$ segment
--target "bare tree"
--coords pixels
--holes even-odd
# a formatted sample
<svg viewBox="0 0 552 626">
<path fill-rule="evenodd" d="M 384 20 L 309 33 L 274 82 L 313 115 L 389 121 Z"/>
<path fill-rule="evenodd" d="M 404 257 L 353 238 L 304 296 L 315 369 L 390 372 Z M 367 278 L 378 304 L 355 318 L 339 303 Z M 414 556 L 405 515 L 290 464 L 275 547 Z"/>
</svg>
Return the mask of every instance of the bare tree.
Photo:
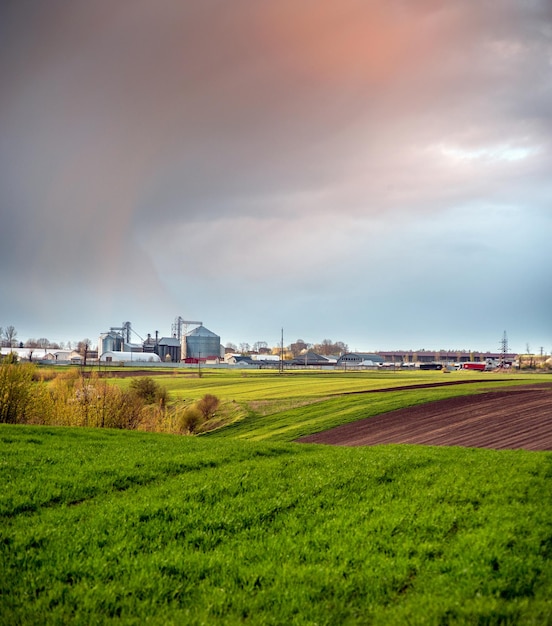
<svg viewBox="0 0 552 626">
<path fill-rule="evenodd" d="M 41 348 L 47 348 L 50 346 L 50 342 L 49 341 L 47 338 L 42 337 L 37 340 L 37 346 Z"/>
<path fill-rule="evenodd" d="M 340 341 L 334 342 L 329 339 L 325 339 L 319 344 L 315 344 L 314 349 L 317 353 L 328 356 L 329 355 L 337 355 L 343 354 L 349 351 L 348 346 L 344 343 Z"/>
<path fill-rule="evenodd" d="M 17 331 L 13 325 L 8 325 L 4 331 L 5 342 L 8 348 L 9 347 L 14 347 L 13 343 L 14 344 L 16 340 L 17 335 Z"/>
<path fill-rule="evenodd" d="M 79 353 L 83 358 L 83 365 L 86 366 L 87 362 L 88 353 L 90 349 L 90 339 L 86 338 L 81 341 L 79 341 L 77 346 L 77 350 Z"/>
<path fill-rule="evenodd" d="M 242 343 L 240 343 L 240 345 L 239 349 L 241 354 L 245 355 L 249 353 L 251 348 L 250 349 L 250 344 L 246 342 Z"/>
</svg>

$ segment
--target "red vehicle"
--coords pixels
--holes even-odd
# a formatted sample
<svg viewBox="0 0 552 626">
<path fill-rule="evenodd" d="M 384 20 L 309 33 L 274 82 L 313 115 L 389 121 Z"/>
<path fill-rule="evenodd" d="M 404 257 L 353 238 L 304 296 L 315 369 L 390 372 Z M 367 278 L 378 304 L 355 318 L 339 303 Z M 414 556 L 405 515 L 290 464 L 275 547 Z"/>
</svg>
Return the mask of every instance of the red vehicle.
<svg viewBox="0 0 552 626">
<path fill-rule="evenodd" d="M 469 370 L 484 371 L 487 369 L 487 364 L 484 362 L 465 362 L 467 363 L 463 363 L 463 369 Z"/>
</svg>

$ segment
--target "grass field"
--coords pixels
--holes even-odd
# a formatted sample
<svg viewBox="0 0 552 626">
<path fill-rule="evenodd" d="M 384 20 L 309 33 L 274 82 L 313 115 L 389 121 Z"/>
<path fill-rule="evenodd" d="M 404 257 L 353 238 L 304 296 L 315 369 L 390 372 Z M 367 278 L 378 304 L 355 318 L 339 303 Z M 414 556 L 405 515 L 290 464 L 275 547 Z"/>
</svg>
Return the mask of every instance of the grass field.
<svg viewBox="0 0 552 626">
<path fill-rule="evenodd" d="M 341 372 L 297 371 L 281 375 L 277 372 L 264 370 L 242 371 L 208 370 L 199 378 L 185 370 L 170 374 L 156 376 L 156 380 L 165 387 L 175 401 L 196 400 L 206 393 L 213 393 L 222 400 L 220 422 L 227 426 L 208 435 L 215 437 L 229 437 L 255 440 L 292 441 L 298 437 L 362 418 L 400 408 L 446 398 L 514 385 L 552 381 L 551 375 L 499 374 L 472 372 L 454 372 L 445 376 L 439 371 L 385 371 Z M 129 387 L 130 379 L 115 379 L 113 383 L 124 388 Z M 445 387 L 418 389 L 418 385 L 448 383 Z M 406 386 L 413 388 L 391 392 L 375 392 Z M 371 392 L 363 397 L 362 392 Z"/>
<path fill-rule="evenodd" d="M 169 375 L 161 378 L 180 398 L 196 398 L 207 392 L 244 407 L 244 416 L 231 426 L 198 438 L 123 431 L 0 425 L 0 549 L 2 573 L 0 580 L 0 624 L 241 624 L 552 624 L 552 453 L 401 446 L 338 448 L 288 443 L 301 434 L 405 405 L 439 398 L 439 394 L 471 393 L 498 383 L 486 378 L 474 385 L 335 396 L 340 390 L 359 391 L 421 383 L 422 377 L 396 376 L 266 375 L 227 376 L 213 373 L 197 379 Z M 445 379 L 430 372 L 429 381 Z"/>
</svg>

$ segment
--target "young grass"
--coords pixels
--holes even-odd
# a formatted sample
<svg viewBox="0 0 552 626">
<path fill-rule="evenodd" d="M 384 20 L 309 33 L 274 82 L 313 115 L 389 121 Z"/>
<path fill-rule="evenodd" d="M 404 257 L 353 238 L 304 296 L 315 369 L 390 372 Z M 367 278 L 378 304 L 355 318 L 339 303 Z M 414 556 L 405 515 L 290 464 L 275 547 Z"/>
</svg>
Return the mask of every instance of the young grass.
<svg viewBox="0 0 552 626">
<path fill-rule="evenodd" d="M 203 378 L 189 378 L 187 374 L 170 374 L 156 376 L 156 380 L 168 393 L 173 405 L 193 403 L 209 392 L 221 400 L 216 419 L 204 425 L 204 431 L 212 432 L 215 427 L 216 436 L 255 439 L 275 438 L 281 441 L 290 441 L 297 437 L 347 422 L 410 405 L 507 386 L 550 381 L 550 375 L 499 374 L 459 371 L 444 377 L 441 372 L 429 371 L 294 371 L 283 374 L 270 370 L 235 371 L 221 370 L 207 370 Z M 406 393 L 399 391 L 380 395 L 372 393 L 359 400 L 347 395 L 410 386 Z M 112 383 L 124 389 L 132 384 L 132 378 L 112 379 Z M 446 383 L 448 386 L 424 390 L 413 386 Z"/>
<path fill-rule="evenodd" d="M 268 409 L 272 402 L 261 405 L 262 410 L 254 410 L 258 403 L 248 403 L 249 412 L 242 420 L 237 420 L 224 428 L 207 433 L 209 437 L 222 438 L 226 437 L 259 441 L 273 441 L 290 442 L 305 435 L 326 430 L 332 427 L 406 407 L 414 406 L 448 398 L 471 394 L 509 383 L 486 382 L 475 385 L 464 385 L 393 391 L 347 394 L 327 398 L 305 399 L 302 403 L 297 399 L 290 401 L 292 408 L 273 412 Z"/>
<path fill-rule="evenodd" d="M 181 437 L 129 432 L 2 425 L 0 429 L 0 451 L 3 491 L 0 495 L 0 549 L 3 572 L 0 581 L 0 623 L 16 623 L 285 624 L 500 624 L 549 624 L 552 613 L 552 453 L 399 446 L 351 449 Z"/>
</svg>

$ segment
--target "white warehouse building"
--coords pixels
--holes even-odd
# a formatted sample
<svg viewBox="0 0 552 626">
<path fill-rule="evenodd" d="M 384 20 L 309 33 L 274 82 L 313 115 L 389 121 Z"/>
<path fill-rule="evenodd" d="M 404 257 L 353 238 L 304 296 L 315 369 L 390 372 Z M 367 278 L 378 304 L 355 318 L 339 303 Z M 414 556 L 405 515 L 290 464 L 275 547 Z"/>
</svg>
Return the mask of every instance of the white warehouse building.
<svg viewBox="0 0 552 626">
<path fill-rule="evenodd" d="M 162 361 L 157 354 L 150 352 L 138 352 L 116 351 L 107 351 L 103 353 L 99 357 L 100 362 L 109 363 L 158 363 Z"/>
</svg>

